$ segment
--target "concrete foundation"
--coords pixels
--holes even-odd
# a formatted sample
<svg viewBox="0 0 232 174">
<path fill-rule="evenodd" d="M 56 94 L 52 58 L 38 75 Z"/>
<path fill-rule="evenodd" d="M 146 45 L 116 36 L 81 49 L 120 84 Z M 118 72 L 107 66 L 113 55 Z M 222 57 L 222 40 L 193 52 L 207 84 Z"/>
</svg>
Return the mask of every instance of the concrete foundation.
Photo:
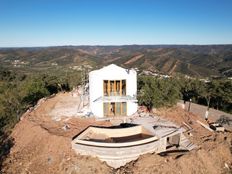
<svg viewBox="0 0 232 174">
<path fill-rule="evenodd" d="M 182 150 L 192 150 L 195 146 L 183 135 L 184 129 L 178 127 L 172 123 L 167 121 L 158 119 L 157 121 L 155 117 L 146 117 L 142 118 L 134 118 L 129 121 L 135 124 L 140 123 L 140 125 L 130 127 L 122 128 L 106 128 L 90 127 L 73 139 L 72 143 L 72 147 L 78 154 L 83 155 L 88 155 L 98 157 L 101 161 L 105 161 L 108 165 L 114 168 L 118 168 L 133 160 L 135 160 L 141 155 L 148 153 L 159 153 L 167 151 L 171 147 L 175 147 Z M 134 136 L 141 134 L 150 135 L 143 138 L 131 140 L 130 142 L 130 138 Z M 115 142 L 113 140 L 119 138 L 126 141 Z M 112 141 L 106 141 L 110 139 L 112 139 Z"/>
</svg>

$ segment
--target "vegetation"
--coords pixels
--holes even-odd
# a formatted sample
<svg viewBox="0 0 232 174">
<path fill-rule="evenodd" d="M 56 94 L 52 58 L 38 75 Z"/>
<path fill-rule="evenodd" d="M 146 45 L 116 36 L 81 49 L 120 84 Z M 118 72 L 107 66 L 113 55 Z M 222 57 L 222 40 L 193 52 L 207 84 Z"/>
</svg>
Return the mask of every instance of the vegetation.
<svg viewBox="0 0 232 174">
<path fill-rule="evenodd" d="M 154 107 L 168 106 L 172 106 L 173 105 L 181 98 L 181 94 L 178 85 L 177 81 L 173 79 L 162 79 L 151 77 L 140 77 L 138 80 L 138 88 L 139 92 L 138 99 L 140 105 L 145 105 L 150 110 Z"/>
<path fill-rule="evenodd" d="M 47 73 L 41 73 L 27 74 L 5 70 L 1 70 L 0 73 L 0 164 L 6 154 L 8 153 L 9 149 L 13 144 L 13 140 L 8 137 L 12 128 L 18 121 L 20 117 L 27 109 L 36 104 L 39 99 L 60 91 L 67 91 L 76 85 L 80 84 L 80 73 L 77 71 L 70 71 L 65 73 L 55 72 L 51 71 Z"/>
<path fill-rule="evenodd" d="M 144 105 L 150 110 L 154 107 L 171 106 L 175 104 L 178 100 L 182 99 L 185 101 L 191 100 L 196 103 L 205 105 L 210 107 L 232 113 L 232 81 L 224 79 L 218 80 L 204 81 L 197 79 L 188 79 L 183 77 L 169 78 L 165 79 L 150 77 L 140 77 L 138 80 L 138 96 L 139 104 Z"/>
<path fill-rule="evenodd" d="M 210 107 L 232 113 L 232 80 L 222 79 L 217 80 L 217 79 L 212 80 L 208 81 L 204 81 L 196 79 L 179 79 L 181 85 L 180 85 L 183 96 L 186 96 L 183 98 L 185 101 L 189 101 L 191 99 L 196 103 L 205 105 L 209 108 Z"/>
<path fill-rule="evenodd" d="M 223 76 L 232 77 L 232 45 L 176 45 L 129 45 L 127 46 L 67 46 L 55 47 L 33 48 L 0 48 L 0 64 L 6 67 L 14 69 L 20 69 L 24 71 L 29 70 L 43 70 L 47 68 L 68 67 L 72 67 L 78 65 L 103 66 L 112 63 L 128 68 L 136 67 L 140 70 L 148 70 L 168 74 L 180 73 L 198 77 Z M 131 61 L 134 57 L 140 55 L 141 57 L 133 61 Z"/>
</svg>

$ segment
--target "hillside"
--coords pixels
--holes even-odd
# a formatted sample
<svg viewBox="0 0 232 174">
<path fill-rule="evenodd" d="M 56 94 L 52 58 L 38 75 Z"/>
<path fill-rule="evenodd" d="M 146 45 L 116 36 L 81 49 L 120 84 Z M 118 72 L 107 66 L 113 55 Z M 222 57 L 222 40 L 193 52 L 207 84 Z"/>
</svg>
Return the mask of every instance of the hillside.
<svg viewBox="0 0 232 174">
<path fill-rule="evenodd" d="M 69 68 L 79 68 L 76 66 L 89 65 L 94 68 L 113 63 L 126 68 L 136 67 L 140 70 L 148 70 L 168 74 L 173 74 L 180 73 L 192 76 L 232 76 L 232 45 L 207 45 L 203 46 L 191 45 L 130 45 L 126 46 L 69 46 L 53 47 L 31 48 L 0 48 L 0 63 L 3 67 L 12 68 L 25 71 L 28 70 L 33 70 L 38 71 L 48 69 L 54 69 L 54 67 Z"/>
<path fill-rule="evenodd" d="M 225 173 L 230 173 L 232 164 L 231 147 L 232 134 L 228 132 L 221 133 L 211 132 L 199 125 L 196 120 L 204 121 L 199 116 L 188 112 L 178 107 L 156 110 L 156 115 L 169 120 L 182 127 L 184 122 L 190 124 L 192 128 L 191 133 L 186 135 L 198 148 L 189 152 L 183 153 L 179 152 L 175 152 L 164 155 L 159 155 L 151 153 L 140 156 L 137 160 L 133 161 L 118 169 L 114 169 L 110 167 L 105 163 L 96 158 L 89 156 L 82 156 L 75 153 L 71 146 L 72 138 L 90 125 L 103 126 L 110 126 L 112 122 L 106 121 L 100 121 L 93 118 L 82 118 L 78 115 L 71 117 L 67 113 L 61 116 L 59 121 L 55 121 L 52 115 L 53 111 L 58 109 L 60 111 L 60 105 L 68 102 L 72 105 L 79 103 L 79 97 L 72 97 L 70 93 L 60 93 L 55 96 L 39 102 L 37 106 L 32 110 L 23 114 L 20 121 L 14 128 L 11 135 L 13 142 L 10 152 L 3 164 L 2 173 L 49 173 L 53 174 L 62 173 L 73 174 L 80 173 L 87 174 L 91 173 L 98 174 L 102 174 L 106 173 L 111 174 L 156 173 L 208 173 L 212 174 Z M 67 107 L 63 105 L 63 110 Z M 120 120 L 114 120 L 118 122 Z"/>
</svg>

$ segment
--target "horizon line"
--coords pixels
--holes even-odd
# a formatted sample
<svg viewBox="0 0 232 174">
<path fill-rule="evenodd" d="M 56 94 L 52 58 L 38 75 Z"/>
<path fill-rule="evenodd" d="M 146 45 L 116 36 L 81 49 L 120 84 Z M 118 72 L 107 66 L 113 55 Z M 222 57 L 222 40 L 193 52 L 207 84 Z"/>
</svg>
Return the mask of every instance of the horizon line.
<svg viewBox="0 0 232 174">
<path fill-rule="evenodd" d="M 85 46 L 94 47 L 99 47 L 103 46 L 105 47 L 110 46 L 108 47 L 116 46 L 114 47 L 125 46 L 221 46 L 232 45 L 232 43 L 226 43 L 224 44 L 92 44 L 88 44 L 72 45 L 73 44 L 67 45 L 50 45 L 44 46 L 46 45 L 40 46 L 0 46 L 0 50 L 2 48 L 40 48 L 57 47 L 81 47 Z"/>
</svg>

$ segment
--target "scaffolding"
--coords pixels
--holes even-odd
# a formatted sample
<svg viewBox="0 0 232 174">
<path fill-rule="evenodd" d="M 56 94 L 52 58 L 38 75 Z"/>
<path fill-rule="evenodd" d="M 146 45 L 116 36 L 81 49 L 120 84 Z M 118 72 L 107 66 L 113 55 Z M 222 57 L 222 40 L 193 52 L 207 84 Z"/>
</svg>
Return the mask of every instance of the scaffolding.
<svg viewBox="0 0 232 174">
<path fill-rule="evenodd" d="M 78 108 L 78 112 L 82 110 L 84 107 L 88 105 L 89 101 L 88 94 L 89 96 L 89 73 L 91 69 L 87 66 L 86 65 L 82 65 L 81 68 L 81 79 L 80 94 L 80 102 Z"/>
<path fill-rule="evenodd" d="M 82 65 L 81 68 L 81 85 L 83 89 L 83 95 L 84 95 L 88 94 L 89 90 L 89 73 L 91 69 L 87 66 L 86 65 Z"/>
</svg>

